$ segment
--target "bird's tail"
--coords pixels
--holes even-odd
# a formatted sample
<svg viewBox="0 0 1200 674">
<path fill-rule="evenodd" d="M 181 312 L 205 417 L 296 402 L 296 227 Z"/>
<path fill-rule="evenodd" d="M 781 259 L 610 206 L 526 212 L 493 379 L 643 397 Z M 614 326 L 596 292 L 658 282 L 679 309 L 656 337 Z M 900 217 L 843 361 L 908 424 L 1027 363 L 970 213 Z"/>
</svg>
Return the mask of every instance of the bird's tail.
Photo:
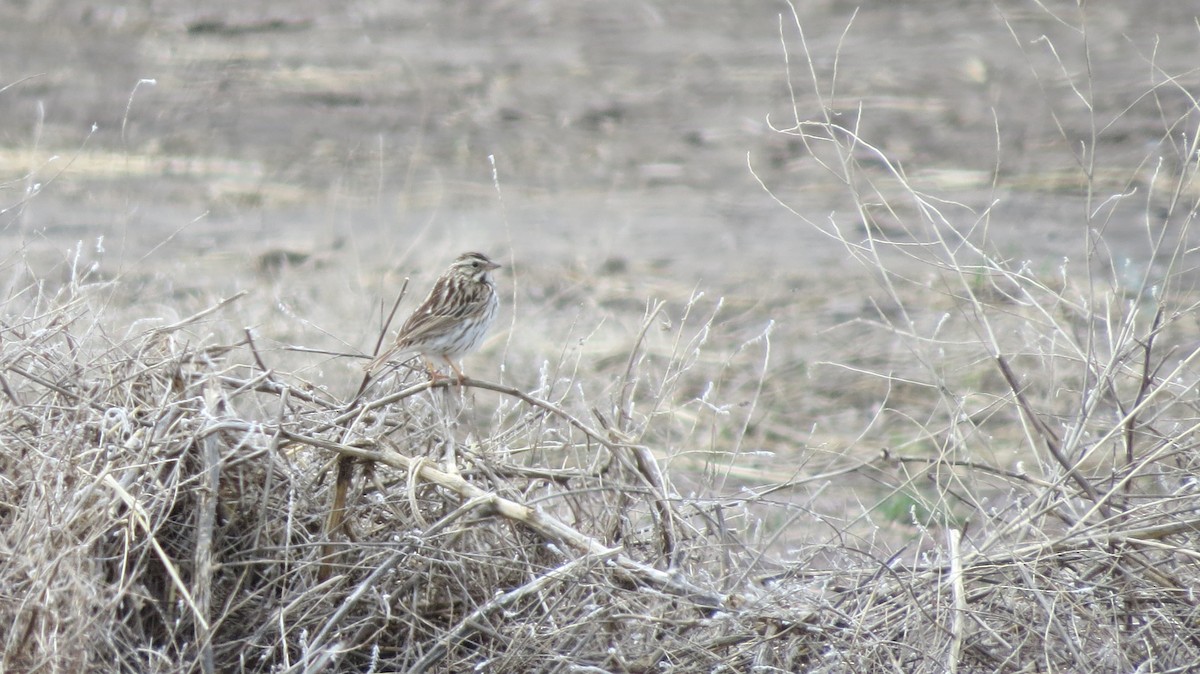
<svg viewBox="0 0 1200 674">
<path fill-rule="evenodd" d="M 386 349 L 364 366 L 364 370 L 368 375 L 372 374 L 378 370 L 390 360 L 404 352 L 397 345 L 393 345 Z"/>
</svg>

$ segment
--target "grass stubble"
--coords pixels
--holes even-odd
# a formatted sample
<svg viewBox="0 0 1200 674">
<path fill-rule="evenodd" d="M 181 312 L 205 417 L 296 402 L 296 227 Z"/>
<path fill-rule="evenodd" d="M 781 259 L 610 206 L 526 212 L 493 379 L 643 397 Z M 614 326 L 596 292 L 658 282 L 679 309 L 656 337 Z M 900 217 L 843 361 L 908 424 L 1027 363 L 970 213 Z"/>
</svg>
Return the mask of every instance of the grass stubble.
<svg viewBox="0 0 1200 674">
<path fill-rule="evenodd" d="M 1197 608 L 1196 291 L 1189 232 L 1197 210 L 1195 135 L 1174 133 L 1184 119 L 1167 118 L 1157 153 L 1177 159 L 1117 168 L 1095 164 L 1102 124 L 1079 144 L 1085 261 L 1047 267 L 1002 257 L 988 244 L 989 214 L 926 193 L 881 150 L 830 114 L 836 72 L 822 79 L 794 14 L 781 23 L 785 52 L 798 46 L 823 116 L 783 127 L 842 185 L 856 209 L 848 221 L 805 222 L 838 243 L 874 284 L 861 311 L 835 325 L 817 326 L 822 281 L 814 275 L 805 302 L 748 281 L 746 292 L 717 299 L 664 284 L 666 298 L 630 312 L 629 285 L 621 275 L 580 271 L 590 307 L 622 307 L 625 331 L 540 312 L 548 333 L 572 335 L 555 359 L 537 359 L 508 340 L 503 380 L 431 385 L 403 368 L 351 396 L 313 378 L 302 353 L 234 325 L 243 296 L 195 302 L 193 313 L 167 321 L 128 316 L 136 294 L 76 263 L 55 283 L 10 256 L 0 340 L 0 671 L 210 672 L 431 671 L 1184 671 L 1200 660 Z M 1150 263 L 1132 267 L 1104 244 L 1108 218 L 1133 201 L 1141 205 Z M 813 361 L 788 346 L 800 330 L 826 345 Z M 1138 98 L 1183 88 L 1179 79 L 1159 74 Z M 1113 198 L 1097 175 L 1127 178 Z M 347 392 L 359 389 L 350 367 L 341 370 Z"/>
</svg>

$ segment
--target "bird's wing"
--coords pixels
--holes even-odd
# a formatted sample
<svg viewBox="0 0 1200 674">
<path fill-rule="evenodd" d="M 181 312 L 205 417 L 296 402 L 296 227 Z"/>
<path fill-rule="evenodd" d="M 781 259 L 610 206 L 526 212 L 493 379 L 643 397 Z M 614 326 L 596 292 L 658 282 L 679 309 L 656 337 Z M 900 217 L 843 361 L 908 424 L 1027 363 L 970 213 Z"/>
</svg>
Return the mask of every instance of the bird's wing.
<svg viewBox="0 0 1200 674">
<path fill-rule="evenodd" d="M 418 351 L 412 347 L 424 342 L 426 337 L 446 331 L 449 327 L 475 312 L 482 310 L 482 306 L 488 302 L 488 292 L 470 292 L 470 297 L 466 302 L 461 298 L 462 290 L 445 277 L 438 279 L 427 297 L 407 319 L 398 332 L 395 343 L 369 363 L 365 368 L 368 373 L 373 372 L 381 365 L 403 353 Z"/>
<path fill-rule="evenodd" d="M 397 334 L 397 343 L 403 349 L 422 343 L 430 335 L 435 335 L 445 331 L 455 324 L 472 315 L 479 312 L 488 300 L 487 294 L 473 293 L 468 300 L 457 299 L 452 302 L 443 301 L 427 302 L 408 318 Z M 435 295 L 431 293 L 430 299 L 434 299 Z"/>
</svg>

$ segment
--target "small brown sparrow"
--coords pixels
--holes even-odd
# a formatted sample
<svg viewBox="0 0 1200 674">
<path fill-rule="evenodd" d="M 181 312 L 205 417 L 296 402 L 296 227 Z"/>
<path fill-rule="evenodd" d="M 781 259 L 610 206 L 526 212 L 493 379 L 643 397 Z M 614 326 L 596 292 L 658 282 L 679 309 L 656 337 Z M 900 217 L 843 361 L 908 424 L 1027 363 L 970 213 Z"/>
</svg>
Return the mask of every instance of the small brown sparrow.
<svg viewBox="0 0 1200 674">
<path fill-rule="evenodd" d="M 479 252 L 470 252 L 460 255 L 438 279 L 427 297 L 407 319 L 397 333 L 395 343 L 364 367 L 369 375 L 388 361 L 418 354 L 425 360 L 432 379 L 437 379 L 438 375 L 430 361 L 438 360 L 450 366 L 461 382 L 466 378 L 456 361 L 479 347 L 497 314 L 499 303 L 498 296 L 490 274 L 501 266 Z"/>
</svg>

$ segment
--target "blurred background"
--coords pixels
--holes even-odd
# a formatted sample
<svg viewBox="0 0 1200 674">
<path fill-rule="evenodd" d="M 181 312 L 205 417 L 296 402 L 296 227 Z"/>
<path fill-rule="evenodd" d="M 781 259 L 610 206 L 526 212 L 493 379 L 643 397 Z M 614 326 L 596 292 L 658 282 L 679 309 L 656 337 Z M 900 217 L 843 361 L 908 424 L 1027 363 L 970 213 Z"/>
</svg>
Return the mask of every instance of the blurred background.
<svg viewBox="0 0 1200 674">
<path fill-rule="evenodd" d="M 874 271 L 853 261 L 842 242 L 821 231 L 835 225 L 852 240 L 865 233 L 857 201 L 880 206 L 871 218 L 876 235 L 920 241 L 926 224 L 910 199 L 881 202 L 901 170 L 911 188 L 936 196 L 956 233 L 1046 274 L 1092 254 L 1088 228 L 1104 233 L 1108 265 L 1138 272 L 1154 264 L 1146 226 L 1170 223 L 1171 183 L 1155 184 L 1188 162 L 1185 144 L 1195 133 L 1197 13 L 1185 3 L 1109 3 L 1080 9 L 1076 2 L 799 2 L 630 2 L 227 2 L 27 0 L 0 4 L 0 242 L 9 290 L 85 276 L 110 292 L 116 328 L 175 317 L 245 289 L 232 329 L 254 327 L 270 347 L 294 343 L 358 354 L 370 350 L 405 277 L 419 295 L 455 254 L 476 248 L 504 262 L 505 312 L 492 342 L 467 364 L 480 377 L 504 375 L 529 386 L 544 363 L 583 348 L 589 367 L 623 362 L 651 298 L 665 299 L 676 325 L 694 292 L 724 298 L 717 340 L 731 351 L 775 323 L 765 391 L 792 445 L 811 440 L 812 419 L 846 420 L 851 433 L 874 413 L 876 389 L 848 399 L 855 385 L 829 372 L 813 379 L 810 364 L 872 353 L 891 359 L 893 346 L 866 347 L 857 320 L 879 316 Z M 826 116 L 864 141 L 851 152 L 875 192 L 843 177 L 830 149 L 783 131 Z M 332 386 L 358 376 L 357 361 L 278 352 L 279 361 Z M 744 365 L 757 374 L 757 354 Z"/>
<path fill-rule="evenodd" d="M 1022 216 L 1003 226 L 1049 226 L 1085 215 L 1062 201 L 1078 192 L 1063 174 L 1077 169 L 1078 141 L 1093 133 L 1089 104 L 1102 137 L 1095 153 L 1106 160 L 1162 155 L 1163 125 L 1194 107 L 1180 88 L 1150 86 L 1171 76 L 1192 77 L 1196 12 L 1177 2 L 1088 7 L 1089 55 L 1074 28 L 1081 16 L 1075 2 L 889 3 L 802 2 L 793 10 L 784 2 L 607 3 L 467 2 L 107 3 L 29 0 L 0 6 L 0 163 L 6 244 L 105 239 L 111 274 L 179 231 L 162 256 L 221 250 L 252 254 L 267 245 L 326 252 L 339 245 L 367 266 L 436 267 L 462 248 L 481 248 L 532 266 L 568 260 L 594 268 L 609 259 L 655 259 L 688 282 L 734 279 L 764 263 L 785 271 L 838 258 L 821 254 L 823 239 L 769 199 L 748 166 L 793 208 L 817 220 L 853 210 L 835 176 L 821 169 L 797 138 L 772 131 L 829 113 L 908 170 L 912 178 L 977 209 L 1001 193 Z"/>
</svg>

